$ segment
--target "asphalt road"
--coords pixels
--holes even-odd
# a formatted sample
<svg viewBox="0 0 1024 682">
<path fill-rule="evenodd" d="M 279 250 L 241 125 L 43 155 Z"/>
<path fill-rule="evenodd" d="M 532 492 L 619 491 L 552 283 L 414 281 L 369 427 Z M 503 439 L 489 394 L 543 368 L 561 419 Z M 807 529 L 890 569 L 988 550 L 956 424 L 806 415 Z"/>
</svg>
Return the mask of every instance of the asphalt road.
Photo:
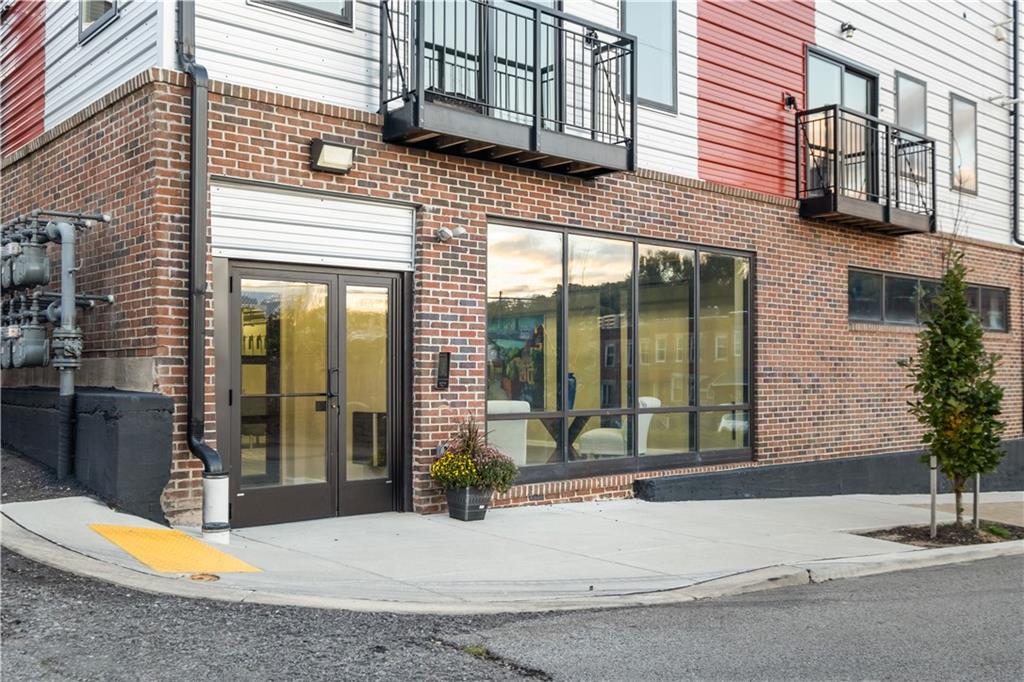
<svg viewBox="0 0 1024 682">
<path fill-rule="evenodd" d="M 368 614 L 185 599 L 142 593 L 58 571 L 3 551 L 0 614 L 0 673 L 4 680 L 402 680 L 743 680 L 923 679 L 1024 680 L 1024 558 L 1016 557 L 814 585 L 674 606 L 554 614 L 457 617 Z M 3 501 L 14 501 L 81 492 L 58 484 L 29 461 L 3 455 Z"/>
<path fill-rule="evenodd" d="M 542 671 L 559 680 L 1024 680 L 1024 557 L 1016 556 L 772 591 L 674 606 L 551 616 L 528 624 L 510 623 L 459 641 L 480 644 L 496 655 Z"/>
</svg>

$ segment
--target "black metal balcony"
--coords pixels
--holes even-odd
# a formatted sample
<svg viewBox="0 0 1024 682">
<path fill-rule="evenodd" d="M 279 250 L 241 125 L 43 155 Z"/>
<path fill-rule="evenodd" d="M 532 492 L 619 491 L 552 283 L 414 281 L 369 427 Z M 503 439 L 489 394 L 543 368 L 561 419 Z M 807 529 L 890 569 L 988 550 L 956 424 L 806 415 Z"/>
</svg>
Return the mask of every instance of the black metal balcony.
<svg viewBox="0 0 1024 682">
<path fill-rule="evenodd" d="M 635 39 L 628 34 L 523 0 L 383 0 L 381 15 L 381 111 L 384 116 L 385 141 L 581 177 L 635 169 L 636 99 L 629 84 L 636 81 Z"/>
<path fill-rule="evenodd" d="M 801 217 L 812 218 L 889 235 L 935 232 L 935 144 L 931 139 L 864 114 L 834 105 L 801 112 L 797 115 L 796 136 L 796 185 Z"/>
</svg>

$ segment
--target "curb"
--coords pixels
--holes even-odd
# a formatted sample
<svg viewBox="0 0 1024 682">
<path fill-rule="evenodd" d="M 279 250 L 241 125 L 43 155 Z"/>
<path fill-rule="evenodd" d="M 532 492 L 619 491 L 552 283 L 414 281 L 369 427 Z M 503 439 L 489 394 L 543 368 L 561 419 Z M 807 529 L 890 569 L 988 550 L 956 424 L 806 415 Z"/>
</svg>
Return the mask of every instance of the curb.
<svg viewBox="0 0 1024 682">
<path fill-rule="evenodd" d="M 230 602 L 365 612 L 383 612 L 403 614 L 468 615 L 476 614 L 525 613 L 618 608 L 665 605 L 758 592 L 783 587 L 812 584 L 834 580 L 1004 556 L 1024 554 L 1024 540 L 989 545 L 933 549 L 899 553 L 771 566 L 669 590 L 582 598 L 550 598 L 545 600 L 477 603 L 463 602 L 409 602 L 303 595 L 264 591 L 242 590 L 212 583 L 192 582 L 185 575 L 160 576 L 105 562 L 56 544 L 0 515 L 0 540 L 6 549 L 55 569 L 152 594 Z"/>
<path fill-rule="evenodd" d="M 1024 539 L 990 544 L 924 549 L 913 551 L 838 559 L 819 560 L 794 565 L 807 571 L 811 583 L 820 583 L 833 580 L 866 576 L 899 571 L 960 563 L 1003 556 L 1024 555 Z"/>
</svg>

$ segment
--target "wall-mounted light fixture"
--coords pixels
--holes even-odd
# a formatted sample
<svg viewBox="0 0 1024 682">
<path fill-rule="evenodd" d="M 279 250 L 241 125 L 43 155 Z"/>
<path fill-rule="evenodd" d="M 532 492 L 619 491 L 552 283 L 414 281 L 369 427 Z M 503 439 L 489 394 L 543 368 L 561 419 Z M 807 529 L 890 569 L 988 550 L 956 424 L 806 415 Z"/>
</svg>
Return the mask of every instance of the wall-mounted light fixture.
<svg viewBox="0 0 1024 682">
<path fill-rule="evenodd" d="M 447 242 L 454 238 L 462 238 L 468 235 L 468 231 L 462 227 L 449 228 L 447 227 L 441 227 L 436 232 L 436 237 L 439 242 Z"/>
<path fill-rule="evenodd" d="M 310 156 L 310 165 L 313 170 L 338 173 L 348 173 L 354 164 L 356 150 L 352 147 L 321 139 L 311 141 Z"/>
<path fill-rule="evenodd" d="M 783 95 L 782 99 L 784 108 L 787 111 L 795 111 L 797 108 L 797 101 L 796 96 L 790 93 L 783 91 Z"/>
<path fill-rule="evenodd" d="M 857 29 L 852 23 L 848 22 L 843 22 L 840 28 L 840 32 L 844 38 L 848 39 L 852 39 Z"/>
</svg>

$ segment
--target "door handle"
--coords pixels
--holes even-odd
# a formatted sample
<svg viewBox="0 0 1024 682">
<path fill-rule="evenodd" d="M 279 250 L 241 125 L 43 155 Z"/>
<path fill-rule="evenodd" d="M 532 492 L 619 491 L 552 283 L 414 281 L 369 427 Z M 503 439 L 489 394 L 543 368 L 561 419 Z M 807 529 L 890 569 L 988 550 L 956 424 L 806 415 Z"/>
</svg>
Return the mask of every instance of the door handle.
<svg viewBox="0 0 1024 682">
<path fill-rule="evenodd" d="M 339 395 L 335 386 L 335 379 L 340 377 L 340 370 L 337 368 L 331 368 L 328 372 L 328 376 L 327 397 L 330 399 L 335 399 L 339 397 Z"/>
</svg>

